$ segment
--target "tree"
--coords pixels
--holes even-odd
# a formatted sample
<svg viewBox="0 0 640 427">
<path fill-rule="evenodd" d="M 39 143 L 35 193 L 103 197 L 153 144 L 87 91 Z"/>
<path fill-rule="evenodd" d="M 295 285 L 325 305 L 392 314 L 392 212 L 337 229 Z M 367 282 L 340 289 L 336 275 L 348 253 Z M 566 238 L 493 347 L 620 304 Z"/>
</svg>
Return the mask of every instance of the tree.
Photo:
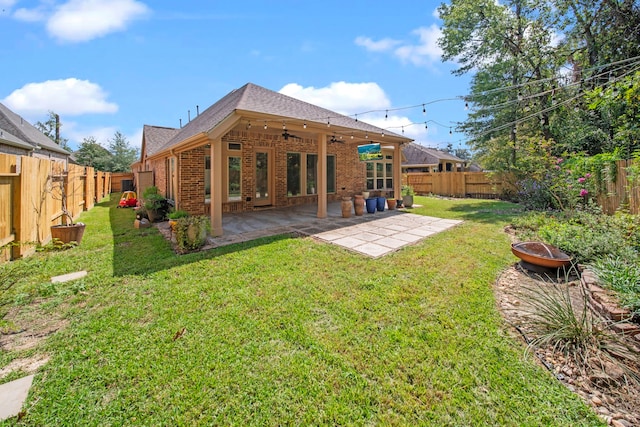
<svg viewBox="0 0 640 427">
<path fill-rule="evenodd" d="M 138 149 L 130 146 L 129 143 L 124 135 L 118 131 L 116 131 L 113 138 L 109 142 L 109 150 L 111 154 L 111 157 L 108 170 L 112 172 L 127 172 L 131 170 L 131 165 L 138 159 L 139 153 Z"/>
<path fill-rule="evenodd" d="M 60 129 L 61 125 L 59 115 L 52 111 L 48 111 L 48 119 L 44 123 L 39 121 L 34 126 L 62 148 L 68 151 L 72 151 L 68 145 L 68 139 L 60 137 Z"/>
<path fill-rule="evenodd" d="M 83 139 L 78 150 L 75 153 L 76 160 L 83 165 L 93 167 L 98 170 L 106 171 L 110 168 L 112 155 L 109 151 L 100 145 L 92 135 Z"/>
<path fill-rule="evenodd" d="M 566 152 L 582 152 L 591 155 L 620 148 L 627 152 L 637 146 L 637 135 L 633 123 L 637 123 L 637 113 L 634 109 L 633 97 L 621 98 L 622 89 L 614 90 L 613 86 L 638 67 L 640 52 L 640 6 L 635 0 L 510 0 L 503 2 L 484 0 L 452 0 L 438 9 L 444 22 L 443 33 L 439 43 L 443 50 L 443 60 L 456 60 L 460 66 L 453 74 L 474 73 L 470 93 L 466 98 L 471 108 L 468 119 L 458 127 L 470 137 L 469 146 L 494 169 L 498 166 L 503 170 L 521 170 L 520 161 L 528 162 L 528 138 L 538 139 L 554 157 Z M 595 102 L 591 94 L 597 93 L 601 102 Z"/>
<path fill-rule="evenodd" d="M 506 170 L 517 168 L 519 146 L 517 137 L 524 131 L 549 139 L 549 119 L 546 106 L 551 102 L 548 90 L 558 72 L 559 64 L 551 43 L 553 34 L 545 20 L 548 15 L 548 5 L 542 0 L 514 0 L 505 3 L 492 1 L 480 2 L 476 0 L 454 0 L 449 4 L 440 5 L 439 12 L 444 22 L 443 35 L 439 42 L 443 50 L 443 60 L 456 60 L 461 67 L 453 73 L 460 74 L 475 71 L 471 85 L 471 94 L 466 98 L 472 109 L 468 119 L 458 127 L 470 137 L 470 146 L 484 158 L 492 154 L 505 157 L 492 163 L 501 165 Z M 526 118 L 531 117 L 538 110 L 537 119 L 527 121 L 526 126 L 522 126 Z M 496 150 L 496 144 L 503 144 L 505 149 Z"/>
</svg>

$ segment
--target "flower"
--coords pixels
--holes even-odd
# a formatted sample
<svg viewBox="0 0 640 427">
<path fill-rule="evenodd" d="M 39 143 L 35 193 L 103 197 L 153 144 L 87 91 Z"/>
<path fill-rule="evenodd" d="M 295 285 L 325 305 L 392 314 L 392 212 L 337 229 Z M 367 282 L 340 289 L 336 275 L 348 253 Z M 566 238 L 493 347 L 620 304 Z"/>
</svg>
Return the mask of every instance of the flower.
<svg viewBox="0 0 640 427">
<path fill-rule="evenodd" d="M 582 190 L 581 188 L 580 195 L 582 197 L 586 197 L 584 196 L 588 195 L 588 190 L 587 190 L 583 188 Z"/>
<path fill-rule="evenodd" d="M 557 165 L 558 164 L 562 163 L 564 159 L 561 158 L 557 158 L 556 161 Z"/>
<path fill-rule="evenodd" d="M 588 173 L 584 176 L 587 178 L 591 178 L 591 173 Z"/>
<path fill-rule="evenodd" d="M 584 183 L 586 180 L 586 178 L 582 177 L 581 176 L 578 180 L 579 183 Z"/>
</svg>

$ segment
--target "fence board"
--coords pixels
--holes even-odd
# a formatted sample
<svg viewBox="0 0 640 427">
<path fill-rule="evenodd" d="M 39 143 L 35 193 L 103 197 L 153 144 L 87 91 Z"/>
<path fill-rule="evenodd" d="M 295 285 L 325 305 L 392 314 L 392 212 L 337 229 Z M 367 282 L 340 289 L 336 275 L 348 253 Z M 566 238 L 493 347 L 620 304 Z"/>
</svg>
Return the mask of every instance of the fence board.
<svg viewBox="0 0 640 427">
<path fill-rule="evenodd" d="M 62 195 L 59 185 L 55 180 L 59 177 L 64 178 L 68 209 L 76 220 L 82 211 L 93 207 L 97 193 L 107 195 L 111 178 L 109 173 L 100 172 L 100 189 L 96 187 L 98 182 L 94 178 L 94 169 L 76 165 L 68 165 L 66 170 L 63 162 L 31 157 L 19 157 L 0 153 L 0 246 L 14 240 L 20 244 L 10 249 L 0 250 L 0 262 L 10 259 L 31 255 L 35 250 L 35 244 L 45 244 L 51 240 L 50 226 L 62 223 Z"/>
<path fill-rule="evenodd" d="M 432 194 L 453 197 L 477 197 L 496 198 L 501 194 L 503 186 L 502 180 L 490 178 L 489 174 L 482 172 L 440 172 L 436 173 L 408 173 L 403 176 L 403 184 L 407 184 L 412 186 L 417 194 Z"/>
</svg>

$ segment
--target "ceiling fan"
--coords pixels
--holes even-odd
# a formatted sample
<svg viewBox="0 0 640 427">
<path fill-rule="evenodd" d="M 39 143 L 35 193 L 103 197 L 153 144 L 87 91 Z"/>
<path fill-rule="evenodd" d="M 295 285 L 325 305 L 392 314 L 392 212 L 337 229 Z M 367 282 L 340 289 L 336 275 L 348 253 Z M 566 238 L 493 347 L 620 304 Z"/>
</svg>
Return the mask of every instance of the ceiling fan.
<svg viewBox="0 0 640 427">
<path fill-rule="evenodd" d="M 301 140 L 303 139 L 300 137 L 289 133 L 287 129 L 284 129 L 284 131 L 282 134 L 283 137 L 286 142 L 289 138 L 291 138 Z"/>
</svg>

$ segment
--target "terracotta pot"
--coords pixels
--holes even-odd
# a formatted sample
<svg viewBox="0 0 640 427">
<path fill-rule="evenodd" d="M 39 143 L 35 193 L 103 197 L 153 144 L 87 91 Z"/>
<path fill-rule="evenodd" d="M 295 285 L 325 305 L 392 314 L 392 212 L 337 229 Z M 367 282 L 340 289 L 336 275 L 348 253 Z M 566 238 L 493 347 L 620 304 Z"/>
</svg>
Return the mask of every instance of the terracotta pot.
<svg viewBox="0 0 640 427">
<path fill-rule="evenodd" d="M 387 206 L 389 210 L 394 210 L 396 207 L 396 200 L 394 199 L 387 199 Z"/>
<path fill-rule="evenodd" d="M 81 223 L 69 225 L 57 225 L 51 227 L 51 233 L 52 239 L 57 239 L 63 243 L 69 243 L 73 241 L 77 242 L 77 244 L 80 244 L 85 230 L 85 224 Z"/>
<path fill-rule="evenodd" d="M 354 207 L 355 215 L 358 216 L 362 216 L 364 212 L 365 204 L 365 203 L 364 199 L 362 195 L 356 195 L 355 198 L 354 203 Z"/>
<path fill-rule="evenodd" d="M 351 197 L 343 197 L 342 200 L 341 204 L 342 216 L 344 218 L 348 218 L 351 216 L 351 212 L 352 206 Z"/>
</svg>

